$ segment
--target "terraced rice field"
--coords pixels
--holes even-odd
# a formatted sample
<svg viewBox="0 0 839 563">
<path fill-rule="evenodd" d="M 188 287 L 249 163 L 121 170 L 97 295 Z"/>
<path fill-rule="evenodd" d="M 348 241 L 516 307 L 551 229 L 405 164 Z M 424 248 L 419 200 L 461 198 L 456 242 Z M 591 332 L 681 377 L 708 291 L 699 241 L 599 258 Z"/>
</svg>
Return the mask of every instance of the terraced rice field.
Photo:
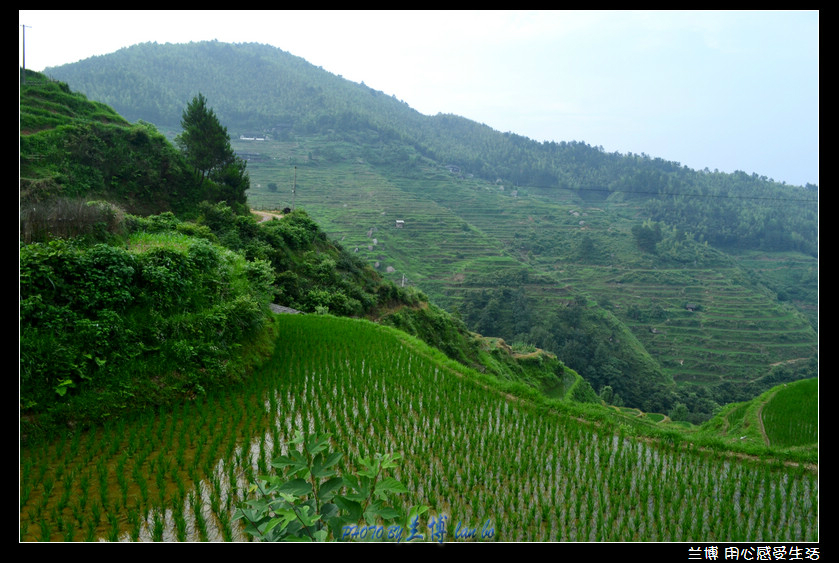
<svg viewBox="0 0 839 563">
<path fill-rule="evenodd" d="M 417 286 L 434 300 L 447 307 L 458 304 L 466 292 L 498 287 L 497 279 L 505 272 L 529 272 L 529 280 L 513 286 L 524 289 L 534 314 L 548 316 L 581 292 L 606 307 L 629 327 L 666 373 L 678 382 L 691 383 L 752 380 L 765 374 L 770 365 L 814 356 L 818 337 L 807 318 L 791 307 L 779 305 L 774 296 L 756 286 L 751 276 L 733 259 L 708 249 L 696 261 L 667 263 L 639 254 L 625 219 L 638 212 L 626 203 L 585 205 L 572 201 L 570 193 L 506 186 L 455 176 L 444 169 L 427 168 L 422 174 L 384 174 L 359 156 L 328 163 L 307 157 L 319 147 L 314 145 L 272 144 L 273 166 L 255 163 L 251 178 L 263 187 L 252 189 L 248 199 L 254 207 L 278 208 L 289 205 L 294 163 L 298 163 L 295 204 L 306 209 L 331 236 L 397 282 Z M 591 263 L 579 260 L 578 253 L 584 236 L 595 244 L 597 259 Z M 284 188 L 272 194 L 263 188 L 271 177 Z M 688 304 L 699 305 L 695 311 L 686 310 Z"/>
<path fill-rule="evenodd" d="M 697 451 L 677 442 L 667 444 L 641 440 L 555 412 L 546 405 L 518 399 L 500 391 L 476 373 L 456 367 L 422 343 L 365 321 L 301 315 L 284 315 L 273 359 L 263 372 L 235 394 L 212 397 L 84 435 L 78 434 L 22 454 L 21 538 L 25 541 L 100 539 L 193 541 L 245 539 L 230 515 L 256 474 L 267 473 L 271 457 L 284 453 L 296 431 L 331 433 L 334 448 L 347 453 L 340 471 L 354 471 L 348 459 L 377 452 L 402 454 L 403 462 L 397 476 L 410 490 L 403 502 L 432 506 L 432 515 L 478 529 L 490 522 L 494 541 L 818 541 L 818 478 L 812 470 Z"/>
</svg>

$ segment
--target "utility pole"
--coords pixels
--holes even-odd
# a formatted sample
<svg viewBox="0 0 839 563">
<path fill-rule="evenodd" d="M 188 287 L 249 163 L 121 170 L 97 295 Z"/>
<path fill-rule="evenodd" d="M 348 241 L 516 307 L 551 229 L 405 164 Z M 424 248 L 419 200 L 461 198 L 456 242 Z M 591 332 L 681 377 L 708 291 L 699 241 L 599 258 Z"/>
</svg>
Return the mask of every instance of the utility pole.
<svg viewBox="0 0 839 563">
<path fill-rule="evenodd" d="M 296 184 L 296 174 L 297 168 L 295 165 L 294 168 L 293 184 L 292 193 L 292 197 L 293 195 L 292 204 L 292 211 L 295 210 L 295 206 Z"/>
<path fill-rule="evenodd" d="M 25 29 L 28 27 L 32 28 L 30 27 L 32 26 L 27 26 L 23 24 L 21 24 L 22 29 L 23 33 L 23 53 L 22 66 L 23 70 L 22 75 L 22 83 L 25 83 Z"/>
</svg>

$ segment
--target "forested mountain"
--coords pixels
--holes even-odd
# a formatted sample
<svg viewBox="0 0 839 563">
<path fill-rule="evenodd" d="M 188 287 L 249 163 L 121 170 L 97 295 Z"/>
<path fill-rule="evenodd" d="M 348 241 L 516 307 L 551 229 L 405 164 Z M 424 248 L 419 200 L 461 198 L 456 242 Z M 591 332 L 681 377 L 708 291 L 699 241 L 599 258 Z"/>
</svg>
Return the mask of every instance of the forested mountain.
<svg viewBox="0 0 839 563">
<path fill-rule="evenodd" d="M 818 187 L 791 187 L 754 174 L 696 170 L 646 155 L 607 153 L 601 148 L 572 140 L 541 143 L 451 115 L 424 116 L 393 97 L 329 73 L 277 48 L 263 45 L 207 42 L 182 45 L 142 44 L 45 72 L 113 108 L 128 119 L 152 122 L 165 132 L 176 132 L 182 109 L 200 91 L 234 135 L 266 140 L 234 142 L 234 148 L 247 158 L 252 182 L 247 202 L 259 208 L 304 207 L 329 233 L 396 282 L 416 285 L 435 301 L 457 311 L 472 330 L 553 351 L 611 402 L 666 412 L 685 403 L 694 422 L 708 417 L 720 404 L 747 399 L 776 383 L 817 374 Z"/>
</svg>

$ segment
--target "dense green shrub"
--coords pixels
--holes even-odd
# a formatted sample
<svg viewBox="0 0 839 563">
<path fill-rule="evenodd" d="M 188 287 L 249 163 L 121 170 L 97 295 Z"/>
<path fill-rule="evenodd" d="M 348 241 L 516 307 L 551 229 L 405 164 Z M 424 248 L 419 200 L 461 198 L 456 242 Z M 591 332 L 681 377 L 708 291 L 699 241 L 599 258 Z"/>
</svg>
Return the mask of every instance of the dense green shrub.
<svg viewBox="0 0 839 563">
<path fill-rule="evenodd" d="M 128 239 L 128 246 L 88 245 L 78 238 L 22 245 L 20 255 L 21 408 L 30 418 L 44 425 L 69 421 L 90 422 L 108 416 L 113 409 L 140 408 L 173 393 L 191 393 L 228 378 L 240 378 L 241 344 L 265 324 L 267 303 L 274 297 L 274 272 L 266 261 L 247 261 L 242 255 L 200 239 L 162 229 L 177 222 L 171 215 L 134 221 L 157 233 L 137 232 Z"/>
</svg>

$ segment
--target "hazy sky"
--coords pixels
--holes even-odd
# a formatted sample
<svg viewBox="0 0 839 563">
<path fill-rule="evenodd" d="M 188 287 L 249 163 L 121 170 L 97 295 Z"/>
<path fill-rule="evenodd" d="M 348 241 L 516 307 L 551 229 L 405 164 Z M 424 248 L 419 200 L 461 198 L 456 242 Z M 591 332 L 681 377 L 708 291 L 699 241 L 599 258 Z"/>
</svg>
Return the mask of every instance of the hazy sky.
<svg viewBox="0 0 839 563">
<path fill-rule="evenodd" d="M 451 113 L 538 140 L 583 141 L 611 152 L 634 152 L 676 161 L 695 169 L 743 170 L 793 184 L 818 183 L 819 117 L 819 12 L 560 11 L 536 12 L 482 11 L 21 11 L 18 19 L 25 27 L 26 67 L 37 70 L 69 63 L 143 42 L 178 43 L 216 39 L 225 42 L 255 42 L 273 45 L 340 76 L 395 96 L 424 114 Z"/>
</svg>

